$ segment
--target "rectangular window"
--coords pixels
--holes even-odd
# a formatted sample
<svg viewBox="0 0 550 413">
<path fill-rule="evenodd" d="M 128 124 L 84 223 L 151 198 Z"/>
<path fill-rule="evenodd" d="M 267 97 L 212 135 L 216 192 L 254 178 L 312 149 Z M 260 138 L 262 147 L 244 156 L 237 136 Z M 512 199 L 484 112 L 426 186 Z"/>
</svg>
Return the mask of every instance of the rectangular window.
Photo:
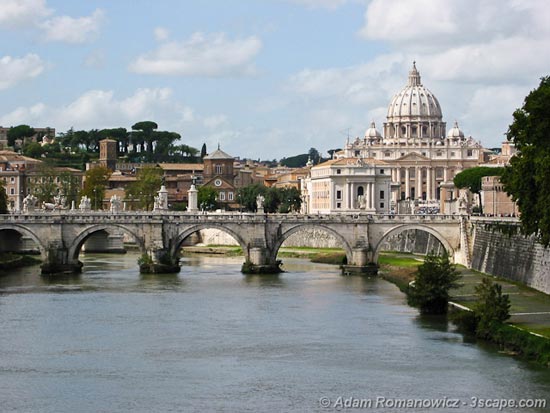
<svg viewBox="0 0 550 413">
<path fill-rule="evenodd" d="M 228 195 L 228 200 L 230 200 L 230 201 L 234 200 L 234 194 L 233 192 L 229 192 Z"/>
<path fill-rule="evenodd" d="M 222 201 L 226 200 L 225 199 L 225 192 L 220 192 L 219 195 L 219 199 Z"/>
<path fill-rule="evenodd" d="M 10 194 L 13 195 L 15 194 L 15 189 L 14 188 L 10 188 Z"/>
<path fill-rule="evenodd" d="M 380 208 L 382 208 L 383 209 L 385 205 L 384 202 L 381 202 L 380 204 Z"/>
<path fill-rule="evenodd" d="M 336 172 L 337 174 L 341 174 L 341 169 L 337 169 Z"/>
<path fill-rule="evenodd" d="M 380 199 L 385 199 L 385 194 L 384 190 L 380 190 Z"/>
<path fill-rule="evenodd" d="M 380 169 L 380 174 L 384 175 L 382 174 L 384 174 L 384 169 Z"/>
<path fill-rule="evenodd" d="M 451 157 L 455 157 L 455 153 L 453 150 L 450 154 Z"/>
<path fill-rule="evenodd" d="M 377 155 L 376 152 L 373 152 L 372 155 L 373 158 L 376 158 Z"/>
<path fill-rule="evenodd" d="M 336 205 L 337 208 L 341 208 L 341 204 L 339 201 Z"/>
<path fill-rule="evenodd" d="M 215 174 L 222 174 L 222 165 L 215 165 Z"/>
<path fill-rule="evenodd" d="M 467 151 L 467 155 L 468 157 L 472 157 L 473 155 L 473 150 L 469 149 Z"/>
<path fill-rule="evenodd" d="M 357 150 L 353 153 L 355 153 L 355 156 L 358 156 L 356 157 L 360 156 L 360 152 L 361 151 Z"/>
<path fill-rule="evenodd" d="M 15 178 L 13 177 L 11 177 L 10 180 L 11 183 L 14 183 L 15 182 Z"/>
<path fill-rule="evenodd" d="M 341 190 L 337 190 L 336 193 L 336 199 L 341 200 L 342 198 L 342 192 Z"/>
</svg>

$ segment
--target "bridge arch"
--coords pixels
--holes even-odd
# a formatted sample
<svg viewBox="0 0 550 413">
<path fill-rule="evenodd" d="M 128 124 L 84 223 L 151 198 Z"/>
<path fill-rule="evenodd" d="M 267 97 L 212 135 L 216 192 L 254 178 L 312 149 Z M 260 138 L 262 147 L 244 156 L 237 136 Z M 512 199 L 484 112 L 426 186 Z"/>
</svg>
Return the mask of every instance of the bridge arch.
<svg viewBox="0 0 550 413">
<path fill-rule="evenodd" d="M 313 223 L 305 223 L 294 226 L 283 233 L 279 236 L 273 248 L 272 253 L 271 259 L 275 261 L 279 250 L 284 242 L 286 240 L 292 235 L 305 229 L 319 229 L 324 231 L 332 235 L 341 242 L 342 247 L 345 251 L 346 257 L 348 262 L 352 262 L 352 249 L 348 242 L 340 233 L 333 229 L 324 225 L 321 225 Z"/>
<path fill-rule="evenodd" d="M 448 253 L 450 258 L 453 259 L 454 255 L 454 250 L 448 240 L 444 236 L 434 229 L 428 226 L 419 224 L 403 224 L 392 228 L 386 231 L 378 241 L 374 250 L 373 258 L 373 262 L 377 263 L 378 261 L 380 250 L 385 240 L 391 236 L 397 234 L 407 230 L 418 230 L 426 232 L 434 236 L 443 246 Z"/>
<path fill-rule="evenodd" d="M 40 252 L 40 255 L 42 260 L 46 259 L 47 255 L 47 249 L 43 244 L 38 236 L 32 231 L 25 227 L 21 225 L 15 224 L 8 225 L 0 225 L 0 233 L 3 231 L 14 231 L 22 235 L 29 236 L 37 246 Z"/>
<path fill-rule="evenodd" d="M 145 253 L 146 251 L 144 240 L 132 231 L 123 225 L 115 224 L 99 224 L 88 227 L 78 234 L 78 235 L 73 241 L 69 249 L 68 253 L 69 259 L 76 261 L 78 258 L 81 249 L 86 240 L 93 234 L 102 231 L 108 232 L 114 228 L 118 229 L 122 232 L 128 235 L 134 239 L 141 253 Z"/>
<path fill-rule="evenodd" d="M 241 248 L 244 254 L 247 254 L 248 245 L 239 234 L 226 226 L 220 224 L 214 223 L 206 223 L 202 224 L 194 225 L 193 226 L 186 228 L 176 236 L 171 244 L 170 253 L 172 257 L 177 258 L 179 254 L 179 251 L 185 239 L 194 233 L 206 229 L 216 229 L 228 234 L 234 238 L 237 242 Z"/>
</svg>

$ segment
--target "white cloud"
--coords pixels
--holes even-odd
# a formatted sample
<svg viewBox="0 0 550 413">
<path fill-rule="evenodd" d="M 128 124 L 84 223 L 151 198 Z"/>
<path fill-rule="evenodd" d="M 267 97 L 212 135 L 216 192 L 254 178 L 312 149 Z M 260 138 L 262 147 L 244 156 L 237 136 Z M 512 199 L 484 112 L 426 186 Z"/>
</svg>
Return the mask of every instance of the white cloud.
<svg viewBox="0 0 550 413">
<path fill-rule="evenodd" d="M 252 60 L 260 50 L 262 46 L 261 40 L 255 36 L 234 40 L 229 40 L 224 33 L 206 35 L 198 32 L 192 35 L 189 39 L 182 42 L 169 42 L 161 44 L 158 49 L 151 53 L 139 56 L 130 66 L 130 70 L 139 73 L 150 74 L 190 76 L 205 76 L 212 77 L 228 75 L 247 75 L 255 72 Z"/>
<path fill-rule="evenodd" d="M 112 90 L 89 90 L 71 102 L 65 105 L 54 107 L 42 103 L 28 107 L 20 107 L 5 115 L 0 118 L 0 124 L 12 125 L 22 123 L 54 125 L 60 131 L 66 130 L 73 126 L 77 129 L 108 128 L 129 125 L 144 119 L 154 119 L 161 123 L 181 112 L 185 109 L 172 99 L 172 91 L 167 88 L 159 88 L 155 89 L 137 89 L 133 95 L 118 100 Z"/>
<path fill-rule="evenodd" d="M 154 29 L 154 35 L 156 40 L 158 41 L 162 41 L 167 40 L 169 36 L 169 32 L 166 28 L 162 27 L 158 27 Z"/>
<path fill-rule="evenodd" d="M 227 122 L 227 116 L 222 114 L 218 115 L 216 115 L 204 117 L 203 119 L 203 123 L 206 128 L 212 130 L 218 129 L 219 127 Z"/>
<path fill-rule="evenodd" d="M 7 89 L 25 80 L 36 77 L 42 73 L 44 69 L 44 63 L 38 55 L 34 54 L 27 54 L 26 56 L 19 58 L 8 56 L 0 57 L 0 89 Z"/>
<path fill-rule="evenodd" d="M 98 35 L 101 24 L 104 18 L 104 12 L 97 8 L 90 16 L 74 18 L 69 16 L 57 16 L 44 22 L 39 25 L 44 32 L 46 41 L 58 41 L 75 44 L 84 43 L 93 39 Z"/>
<path fill-rule="evenodd" d="M 2 3 L 0 7 L 0 25 L 11 28 L 24 27 L 38 23 L 39 20 L 49 16 L 53 11 L 47 7 L 46 0 L 2 0 Z"/>
</svg>

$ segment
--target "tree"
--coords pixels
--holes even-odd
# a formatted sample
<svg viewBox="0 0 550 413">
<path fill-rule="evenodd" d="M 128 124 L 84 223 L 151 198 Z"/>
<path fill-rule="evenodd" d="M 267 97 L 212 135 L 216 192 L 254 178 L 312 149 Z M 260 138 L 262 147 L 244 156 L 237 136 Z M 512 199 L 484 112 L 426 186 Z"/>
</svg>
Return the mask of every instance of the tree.
<svg viewBox="0 0 550 413">
<path fill-rule="evenodd" d="M 457 281 L 460 278 L 455 266 L 450 261 L 448 254 L 446 253 L 440 256 L 432 254 L 427 255 L 423 264 L 418 267 L 415 280 L 414 285 L 410 286 L 407 293 L 408 303 L 413 306 L 418 307 L 422 314 L 443 314 L 447 312 L 449 296 L 449 289 L 459 287 Z"/>
<path fill-rule="evenodd" d="M 57 174 L 53 168 L 47 165 L 40 165 L 37 169 L 38 173 L 36 178 L 31 182 L 30 189 L 33 194 L 37 199 L 39 205 L 45 202 L 52 202 L 54 197 L 58 192 L 58 186 L 56 182 Z"/>
<path fill-rule="evenodd" d="M 301 154 L 294 156 L 290 157 L 281 159 L 280 164 L 291 168 L 296 168 L 305 166 L 309 158 L 309 154 Z"/>
<path fill-rule="evenodd" d="M 144 167 L 139 170 L 136 177 L 136 181 L 129 186 L 126 192 L 126 197 L 132 200 L 137 200 L 137 205 L 140 209 L 151 210 L 154 204 L 154 199 L 158 192 L 161 186 L 163 173 L 162 169 L 157 167 L 147 166 L 149 167 Z"/>
<path fill-rule="evenodd" d="M 237 191 L 237 198 L 242 208 L 248 211 L 253 212 L 257 211 L 257 205 L 256 200 L 258 195 L 264 195 L 267 189 L 265 186 L 259 183 L 256 183 L 239 188 Z"/>
<path fill-rule="evenodd" d="M 207 186 L 202 186 L 198 188 L 198 205 L 201 210 L 213 210 L 217 208 L 217 199 L 218 193 L 213 187 Z"/>
<path fill-rule="evenodd" d="M 309 152 L 308 150 L 308 155 L 314 165 L 318 164 L 320 162 L 321 158 L 320 154 L 316 148 L 310 148 Z"/>
<path fill-rule="evenodd" d="M 550 102 L 550 76 L 541 79 L 540 85 L 526 97 L 522 108 L 515 111 L 513 115 L 513 122 L 509 127 L 507 134 L 508 140 L 514 143 L 519 153 L 511 159 L 510 166 L 506 167 L 502 179 L 506 191 L 519 206 L 522 229 L 525 234 L 533 234 L 538 235 L 540 242 L 545 246 L 550 246 Z"/>
<path fill-rule="evenodd" d="M 203 143 L 200 154 L 201 159 L 203 159 L 207 154 L 207 150 L 206 143 Z"/>
<path fill-rule="evenodd" d="M 478 195 L 480 209 L 480 213 L 483 213 L 482 198 L 481 199 L 482 182 L 482 178 L 486 176 L 499 176 L 503 174 L 505 168 L 499 167 L 480 167 L 469 168 L 462 171 L 455 176 L 453 180 L 455 186 L 460 189 L 467 188 L 470 192 Z"/>
<path fill-rule="evenodd" d="M 133 130 L 141 131 L 143 134 L 143 139 L 147 146 L 147 152 L 145 153 L 148 159 L 152 158 L 153 149 L 154 131 L 158 128 L 158 124 L 152 121 L 140 121 L 131 126 Z M 145 150 L 142 146 L 142 152 Z"/>
<path fill-rule="evenodd" d="M 44 151 L 40 143 L 36 142 L 31 142 L 29 143 L 23 147 L 23 154 L 26 156 L 33 158 L 40 158 L 44 152 Z"/>
<path fill-rule="evenodd" d="M 105 196 L 105 188 L 107 187 L 109 178 L 112 172 L 107 168 L 103 166 L 97 166 L 87 171 L 86 170 L 84 185 L 80 195 L 83 196 L 87 196 L 91 201 L 91 205 L 93 209 L 102 209 L 103 200 Z"/>
<path fill-rule="evenodd" d="M 0 178 L 0 214 L 7 214 L 8 212 L 8 198 L 4 184 L 4 180 Z"/>
<path fill-rule="evenodd" d="M 508 295 L 502 295 L 502 285 L 493 282 L 488 277 L 484 277 L 481 284 L 475 287 L 475 291 L 478 296 L 478 300 L 473 306 L 472 310 L 476 321 L 476 336 L 483 338 L 488 337 L 494 327 L 502 323 L 510 317 L 510 300 Z"/>
<path fill-rule="evenodd" d="M 14 127 L 10 127 L 7 133 L 8 146 L 14 146 L 17 139 L 21 139 L 23 142 L 25 138 L 31 137 L 35 135 L 35 130 L 29 126 L 25 124 Z"/>
</svg>

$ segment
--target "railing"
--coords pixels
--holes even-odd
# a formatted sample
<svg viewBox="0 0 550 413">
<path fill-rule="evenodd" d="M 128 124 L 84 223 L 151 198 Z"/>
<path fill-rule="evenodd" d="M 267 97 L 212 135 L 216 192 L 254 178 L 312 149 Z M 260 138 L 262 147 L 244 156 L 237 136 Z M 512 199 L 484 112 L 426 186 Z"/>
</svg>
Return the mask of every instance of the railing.
<svg viewBox="0 0 550 413">
<path fill-rule="evenodd" d="M 91 211 L 84 213 L 80 211 L 38 211 L 31 213 L 17 213 L 0 215 L 0 222 L 8 223 L 37 223 L 106 222 L 118 223 L 139 222 L 195 222 L 213 221 L 220 222 L 247 222 L 251 223 L 272 222 L 288 223 L 299 222 L 323 222 L 328 223 L 365 222 L 369 223 L 382 222 L 459 222 L 461 215 L 427 214 L 378 214 L 356 213 L 322 214 L 265 214 L 224 212 L 220 213 L 198 213 L 167 211 L 135 211 L 127 212 Z M 504 218 L 470 217 L 476 220 L 484 220 L 493 222 L 502 220 L 511 221 L 518 220 L 514 218 Z"/>
</svg>

